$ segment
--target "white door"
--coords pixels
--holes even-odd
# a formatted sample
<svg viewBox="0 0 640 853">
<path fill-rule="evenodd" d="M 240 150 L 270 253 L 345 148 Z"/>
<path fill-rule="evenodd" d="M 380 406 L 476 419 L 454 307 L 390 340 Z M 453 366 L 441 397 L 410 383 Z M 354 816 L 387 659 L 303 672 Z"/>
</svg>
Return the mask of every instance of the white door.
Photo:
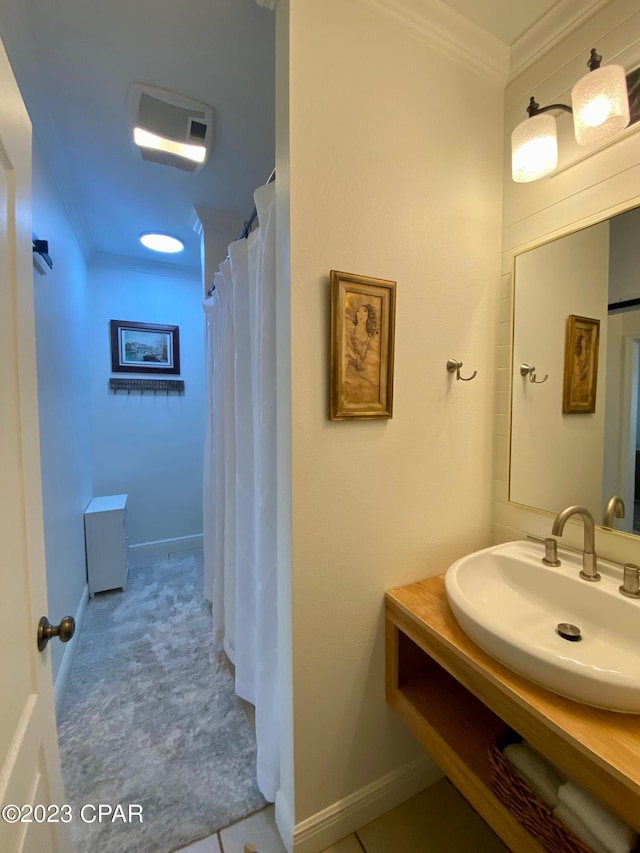
<svg viewBox="0 0 640 853">
<path fill-rule="evenodd" d="M 64 801 L 57 742 L 49 650 L 39 654 L 36 643 L 38 619 L 47 614 L 40 467 L 33 303 L 33 276 L 31 242 L 31 125 L 3 47 L 0 42 L 0 682 L 0 850 L 4 853 L 46 853 L 71 851 L 67 809 L 56 810 Z"/>
</svg>

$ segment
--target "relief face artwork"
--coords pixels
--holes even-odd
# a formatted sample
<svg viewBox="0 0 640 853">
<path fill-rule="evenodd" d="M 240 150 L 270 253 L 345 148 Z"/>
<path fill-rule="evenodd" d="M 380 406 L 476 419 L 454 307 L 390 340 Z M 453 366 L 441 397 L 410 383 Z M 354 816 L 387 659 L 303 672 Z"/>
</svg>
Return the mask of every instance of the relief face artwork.
<svg viewBox="0 0 640 853">
<path fill-rule="evenodd" d="M 382 312 L 382 298 L 352 293 L 347 293 L 345 299 L 345 319 L 346 329 L 343 338 L 343 363 L 345 390 L 348 397 L 363 403 L 375 404 L 379 400 L 380 382 L 380 334 L 378 319 Z"/>
<path fill-rule="evenodd" d="M 563 406 L 563 414 L 589 413 L 595 412 L 597 380 L 599 325 L 599 320 L 570 315 L 567 321 Z"/>
<path fill-rule="evenodd" d="M 392 414 L 393 361 L 395 308 L 395 282 L 331 271 L 331 370 L 330 417 L 334 420 L 353 418 L 390 418 Z"/>
</svg>

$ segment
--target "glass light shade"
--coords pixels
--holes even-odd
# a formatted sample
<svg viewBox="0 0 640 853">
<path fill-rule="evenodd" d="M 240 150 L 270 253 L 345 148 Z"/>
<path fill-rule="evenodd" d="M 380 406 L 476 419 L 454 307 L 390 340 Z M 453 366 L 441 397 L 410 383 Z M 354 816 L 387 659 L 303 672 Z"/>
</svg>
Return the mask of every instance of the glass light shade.
<svg viewBox="0 0 640 853">
<path fill-rule="evenodd" d="M 556 125 L 555 116 L 545 113 L 536 115 L 524 121 L 516 127 L 512 133 L 512 177 L 515 182 L 527 182 L 534 181 L 554 171 L 558 162 L 558 151 Z"/>
<path fill-rule="evenodd" d="M 176 253 L 184 250 L 184 244 L 178 239 L 169 235 L 160 233 L 145 233 L 140 236 L 140 241 L 145 247 L 157 252 L 168 253 Z"/>
<path fill-rule="evenodd" d="M 630 118 L 625 69 L 618 65 L 608 65 L 589 72 L 574 85 L 572 92 L 572 105 L 576 140 L 581 146 L 602 142 L 614 136 L 628 125 Z"/>
</svg>

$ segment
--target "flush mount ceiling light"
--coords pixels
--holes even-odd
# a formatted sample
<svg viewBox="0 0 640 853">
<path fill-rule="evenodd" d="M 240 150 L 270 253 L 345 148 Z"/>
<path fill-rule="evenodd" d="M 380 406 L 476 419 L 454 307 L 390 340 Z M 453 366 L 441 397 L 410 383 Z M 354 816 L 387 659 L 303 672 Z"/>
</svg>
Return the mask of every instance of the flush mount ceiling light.
<svg viewBox="0 0 640 853">
<path fill-rule="evenodd" d="M 129 127 L 136 149 L 145 160 L 171 166 L 195 173 L 203 167 L 209 156 L 213 139 L 214 111 L 210 106 L 170 91 L 140 83 L 132 83 L 129 88 L 127 110 Z"/>
<path fill-rule="evenodd" d="M 624 67 L 617 65 L 600 66 L 602 58 L 593 47 L 588 64 L 590 72 L 576 83 L 571 93 L 572 105 L 554 104 L 541 108 L 532 96 L 527 110 L 529 118 L 517 126 L 512 134 L 512 177 L 515 182 L 531 182 L 551 173 L 557 168 L 558 156 L 556 118 L 547 114 L 552 111 L 563 111 L 573 114 L 575 139 L 581 145 L 597 144 L 614 137 L 629 124 L 630 117 L 627 84 Z"/>
<path fill-rule="evenodd" d="M 139 239 L 142 245 L 151 250 L 156 252 L 167 253 L 176 253 L 181 251 L 185 248 L 183 242 L 177 238 L 163 233 L 149 232 L 141 235 Z"/>
</svg>

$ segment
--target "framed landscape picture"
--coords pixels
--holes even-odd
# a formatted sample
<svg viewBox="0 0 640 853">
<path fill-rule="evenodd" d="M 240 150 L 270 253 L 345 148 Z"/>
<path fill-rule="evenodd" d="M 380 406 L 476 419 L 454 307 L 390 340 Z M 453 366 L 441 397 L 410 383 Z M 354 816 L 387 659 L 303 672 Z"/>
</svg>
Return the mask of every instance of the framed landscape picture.
<svg viewBox="0 0 640 853">
<path fill-rule="evenodd" d="M 180 374 L 179 326 L 151 324 L 130 321 L 110 320 L 110 327 L 112 372 L 142 373 L 151 374 Z"/>
<path fill-rule="evenodd" d="M 392 418 L 396 282 L 351 274 L 332 270 L 330 274 L 331 294 L 330 393 L 330 416 L 331 420 Z"/>
</svg>

